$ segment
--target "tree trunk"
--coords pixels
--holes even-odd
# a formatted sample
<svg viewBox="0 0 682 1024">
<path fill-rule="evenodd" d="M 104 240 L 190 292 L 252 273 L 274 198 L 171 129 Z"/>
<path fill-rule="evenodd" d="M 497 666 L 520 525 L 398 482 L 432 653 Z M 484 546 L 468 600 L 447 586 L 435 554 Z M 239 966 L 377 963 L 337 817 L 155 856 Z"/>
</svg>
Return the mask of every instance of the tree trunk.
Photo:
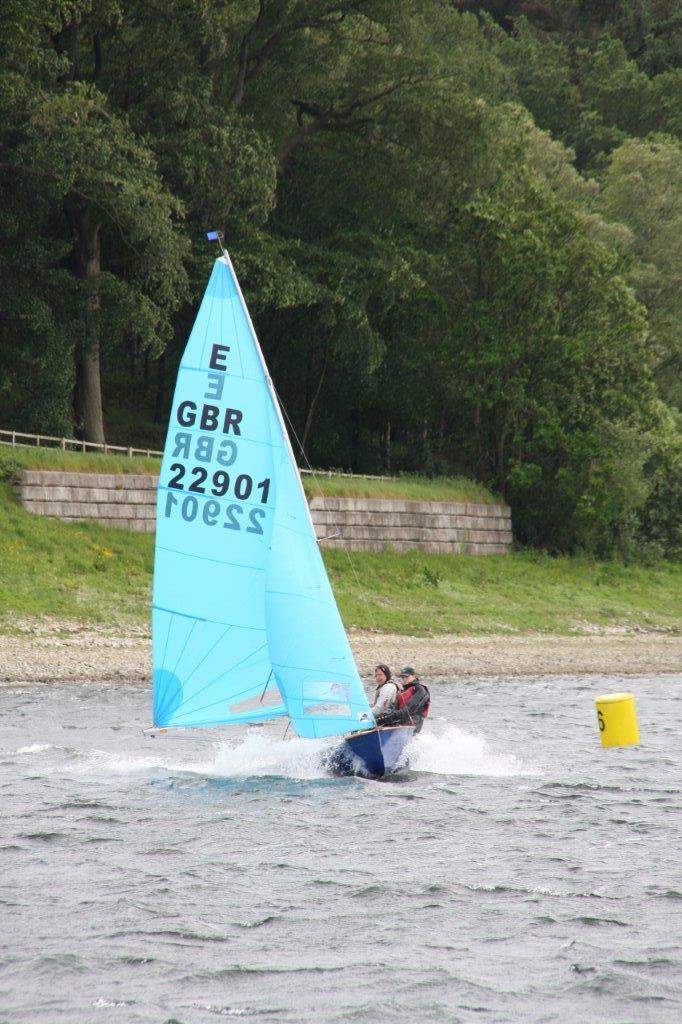
<svg viewBox="0 0 682 1024">
<path fill-rule="evenodd" d="M 166 358 L 164 352 L 157 358 L 157 377 L 154 412 L 154 423 L 161 423 L 166 413 L 165 384 L 165 370 Z"/>
<path fill-rule="evenodd" d="M 497 488 L 503 495 L 506 493 L 506 446 L 509 429 L 508 423 L 505 418 L 505 421 L 499 432 L 496 442 L 495 449 L 495 472 Z"/>
<path fill-rule="evenodd" d="M 478 481 L 484 481 L 486 477 L 485 450 L 485 446 L 482 434 L 482 416 L 480 403 L 477 401 L 474 407 L 473 424 L 474 446 L 474 460 L 476 468 L 476 473 Z"/>
<path fill-rule="evenodd" d="M 90 205 L 76 197 L 69 196 L 64 205 L 74 235 L 73 248 L 73 263 L 75 276 L 84 282 L 84 298 L 82 311 L 83 333 L 82 347 L 78 359 L 76 408 L 81 411 L 83 419 L 83 434 L 85 440 L 101 444 L 105 443 L 101 388 L 100 361 L 100 300 L 97 284 L 101 266 L 100 223 L 98 214 Z"/>
<path fill-rule="evenodd" d="M 495 466 L 494 477 L 496 485 L 496 489 L 500 491 L 504 490 L 505 475 L 503 470 L 504 462 L 504 439 L 501 437 L 497 439 L 495 454 Z"/>
</svg>

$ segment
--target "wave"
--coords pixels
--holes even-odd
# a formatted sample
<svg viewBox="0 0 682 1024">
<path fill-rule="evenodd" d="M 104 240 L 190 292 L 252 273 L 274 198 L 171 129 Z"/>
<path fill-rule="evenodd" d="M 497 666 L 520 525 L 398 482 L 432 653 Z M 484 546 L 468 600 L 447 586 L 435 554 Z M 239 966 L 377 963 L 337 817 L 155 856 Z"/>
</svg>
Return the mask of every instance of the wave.
<svg viewBox="0 0 682 1024">
<path fill-rule="evenodd" d="M 50 744 L 44 744 L 37 743 L 21 747 L 12 752 L 15 755 L 20 755 L 34 753 L 43 753 L 52 750 L 64 749 L 63 748 Z"/>
<path fill-rule="evenodd" d="M 233 738 L 214 741 L 207 747 L 204 733 L 201 748 L 188 755 L 184 736 L 180 739 L 181 751 L 178 750 L 178 737 L 172 736 L 155 739 L 147 754 L 94 750 L 79 750 L 46 744 L 35 744 L 17 749 L 16 754 L 44 756 L 51 753 L 58 756 L 60 770 L 100 774 L 171 773 L 211 779 L 277 778 L 303 780 L 331 779 L 324 760 L 337 739 L 278 738 L 261 728 L 253 728 Z M 521 761 L 516 755 L 494 749 L 483 735 L 472 734 L 442 719 L 430 721 L 421 734 L 413 739 L 407 749 L 409 772 L 446 776 L 484 776 L 507 777 L 539 774 L 536 768 Z"/>
<path fill-rule="evenodd" d="M 441 775 L 458 776 L 466 775 L 504 777 L 537 775 L 541 773 L 537 767 L 523 762 L 516 755 L 493 749 L 485 736 L 470 733 L 443 720 L 436 720 L 431 728 L 427 727 L 409 746 L 408 751 L 410 770 Z"/>
<path fill-rule="evenodd" d="M 254 730 L 236 742 L 222 742 L 217 750 L 214 762 L 191 768 L 187 765 L 182 766 L 184 770 L 200 771 L 207 774 L 222 777 L 274 777 L 304 779 L 329 778 L 324 761 L 330 746 L 330 740 L 276 739 L 263 732 Z M 523 763 L 516 756 L 493 750 L 485 737 L 473 735 L 447 723 L 436 722 L 413 740 L 407 749 L 410 772 L 444 775 L 482 775 L 504 777 L 537 774 L 537 770 Z"/>
</svg>

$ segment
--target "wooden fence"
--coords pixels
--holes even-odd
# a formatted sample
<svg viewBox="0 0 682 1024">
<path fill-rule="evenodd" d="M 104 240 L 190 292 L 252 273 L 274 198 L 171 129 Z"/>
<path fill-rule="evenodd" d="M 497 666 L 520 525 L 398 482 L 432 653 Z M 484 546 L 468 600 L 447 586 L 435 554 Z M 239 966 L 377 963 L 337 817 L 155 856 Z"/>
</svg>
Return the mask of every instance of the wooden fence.
<svg viewBox="0 0 682 1024">
<path fill-rule="evenodd" d="M 138 455 L 150 458 L 161 458 L 164 452 L 155 450 L 90 442 L 82 440 L 46 435 L 25 433 L 17 431 L 2 429 L 0 433 L 0 444 L 12 446 L 45 447 L 58 448 L 63 451 L 90 452 L 98 452 L 104 454 L 117 454 L 131 457 Z M 326 477 L 339 476 L 347 478 L 387 480 L 392 478 L 386 476 L 363 474 L 356 474 L 333 469 L 317 470 L 310 468 L 298 468 L 301 474 Z"/>
<path fill-rule="evenodd" d="M 59 448 L 63 451 L 98 452 L 106 454 L 117 454 L 132 457 L 138 455 L 148 457 L 160 457 L 164 454 L 159 451 L 131 447 L 97 443 L 82 440 L 46 435 L 25 433 L 12 430 L 0 430 L 0 443 L 14 447 L 21 446 Z"/>
</svg>

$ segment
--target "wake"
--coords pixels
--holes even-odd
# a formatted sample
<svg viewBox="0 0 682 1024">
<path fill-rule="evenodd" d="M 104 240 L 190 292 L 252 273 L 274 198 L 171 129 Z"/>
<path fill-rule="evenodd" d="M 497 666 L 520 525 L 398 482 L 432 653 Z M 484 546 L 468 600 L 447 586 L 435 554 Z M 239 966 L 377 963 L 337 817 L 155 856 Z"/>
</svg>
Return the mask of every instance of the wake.
<svg viewBox="0 0 682 1024">
<path fill-rule="evenodd" d="M 514 754 L 493 749 L 484 735 L 470 733 L 442 719 L 428 723 L 408 747 L 409 767 L 413 772 L 452 776 L 473 776 L 512 777 L 538 774 L 537 767 L 527 764 Z"/>
<path fill-rule="evenodd" d="M 328 754 L 338 741 L 275 737 L 265 729 L 252 728 L 233 739 L 221 739 L 207 744 L 205 737 L 197 750 L 195 737 L 191 738 L 192 751 L 187 750 L 188 736 L 170 735 L 150 741 L 145 754 L 97 749 L 78 750 L 42 744 L 24 746 L 13 753 L 43 762 L 43 770 L 50 773 L 56 770 L 98 775 L 153 774 L 158 772 L 188 775 L 203 778 L 281 778 L 307 780 L 331 778 L 325 762 Z M 442 776 L 473 776 L 512 777 L 538 774 L 538 769 L 511 753 L 494 749 L 484 735 L 470 733 L 442 719 L 428 722 L 421 734 L 413 739 L 407 748 L 408 776 L 423 773 Z"/>
</svg>

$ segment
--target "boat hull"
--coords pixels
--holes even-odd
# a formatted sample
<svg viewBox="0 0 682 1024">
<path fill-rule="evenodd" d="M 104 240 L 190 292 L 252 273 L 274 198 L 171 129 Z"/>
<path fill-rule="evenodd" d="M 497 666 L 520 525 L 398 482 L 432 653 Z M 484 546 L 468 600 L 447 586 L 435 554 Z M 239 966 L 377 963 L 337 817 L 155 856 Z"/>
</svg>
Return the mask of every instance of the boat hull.
<svg viewBox="0 0 682 1024">
<path fill-rule="evenodd" d="M 414 730 L 412 724 L 367 730 L 346 736 L 340 745 L 333 749 L 328 760 L 328 767 L 335 775 L 355 775 L 367 778 L 381 778 L 408 766 L 403 752 L 413 736 Z"/>
</svg>

